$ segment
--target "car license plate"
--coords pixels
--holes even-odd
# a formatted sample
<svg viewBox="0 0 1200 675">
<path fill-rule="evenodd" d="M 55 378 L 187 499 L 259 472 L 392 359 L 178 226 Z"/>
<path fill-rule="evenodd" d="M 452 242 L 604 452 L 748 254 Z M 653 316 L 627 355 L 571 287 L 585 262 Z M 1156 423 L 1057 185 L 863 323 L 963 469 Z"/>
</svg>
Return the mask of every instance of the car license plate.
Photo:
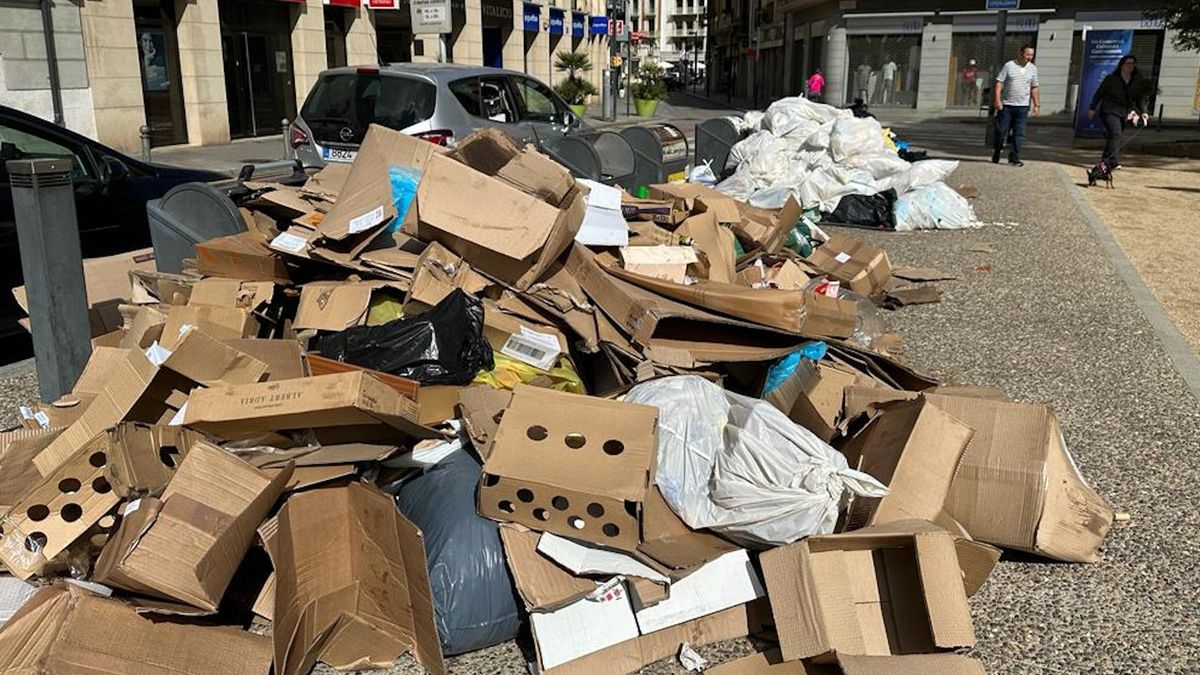
<svg viewBox="0 0 1200 675">
<path fill-rule="evenodd" d="M 356 156 L 357 152 L 353 150 L 326 147 L 322 149 L 322 156 L 326 161 L 339 162 L 353 162 Z"/>
</svg>

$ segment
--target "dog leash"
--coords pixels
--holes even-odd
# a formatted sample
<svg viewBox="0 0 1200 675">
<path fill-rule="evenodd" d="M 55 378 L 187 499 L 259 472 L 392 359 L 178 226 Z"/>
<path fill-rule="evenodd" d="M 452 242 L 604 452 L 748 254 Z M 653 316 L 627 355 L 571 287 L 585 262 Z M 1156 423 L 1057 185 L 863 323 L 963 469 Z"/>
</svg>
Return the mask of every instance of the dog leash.
<svg viewBox="0 0 1200 675">
<path fill-rule="evenodd" d="M 1107 165 L 1110 159 L 1114 156 L 1118 154 L 1135 138 L 1145 129 L 1149 127 L 1148 122 L 1140 126 L 1135 124 L 1133 133 L 1129 134 L 1127 138 L 1123 139 L 1116 150 L 1113 153 L 1106 157 L 1102 158 L 1101 162 Z"/>
</svg>

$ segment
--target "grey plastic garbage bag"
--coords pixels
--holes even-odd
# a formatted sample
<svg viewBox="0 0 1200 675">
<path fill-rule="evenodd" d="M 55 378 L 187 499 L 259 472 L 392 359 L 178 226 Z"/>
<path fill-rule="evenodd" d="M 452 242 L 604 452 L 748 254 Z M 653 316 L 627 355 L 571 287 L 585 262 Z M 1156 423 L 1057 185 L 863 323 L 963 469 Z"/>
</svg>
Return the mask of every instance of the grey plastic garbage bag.
<svg viewBox="0 0 1200 675">
<path fill-rule="evenodd" d="M 626 396 L 624 401 L 654 406 L 659 409 L 657 466 L 655 479 L 666 502 L 691 528 L 709 528 L 748 548 L 760 549 L 789 543 L 811 535 L 832 533 L 845 498 L 852 494 L 877 498 L 887 494 L 887 488 L 868 474 L 848 468 L 845 457 L 767 402 L 730 392 L 696 375 L 662 378 L 635 386 Z"/>
<path fill-rule="evenodd" d="M 451 655 L 480 649 L 513 639 L 517 636 L 523 617 L 506 561 L 496 522 L 480 517 L 476 511 L 476 488 L 482 467 L 469 452 L 457 450 L 422 474 L 393 489 L 399 511 L 423 531 L 430 582 L 435 608 L 435 618 L 444 654 Z"/>
</svg>

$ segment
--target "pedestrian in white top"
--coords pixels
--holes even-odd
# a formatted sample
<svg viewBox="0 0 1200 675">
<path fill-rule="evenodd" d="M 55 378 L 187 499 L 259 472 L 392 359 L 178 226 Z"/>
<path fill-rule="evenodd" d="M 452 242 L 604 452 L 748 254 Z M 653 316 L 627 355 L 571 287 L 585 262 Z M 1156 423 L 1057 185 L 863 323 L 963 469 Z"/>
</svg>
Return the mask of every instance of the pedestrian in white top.
<svg viewBox="0 0 1200 675">
<path fill-rule="evenodd" d="M 895 74 L 898 67 L 893 61 L 890 60 L 882 66 L 881 71 L 883 86 L 882 99 L 884 103 L 891 103 L 891 95 L 893 90 Z"/>
<path fill-rule="evenodd" d="M 996 75 L 994 90 L 994 103 L 996 110 L 996 124 L 992 163 L 998 163 L 1010 128 L 1014 134 L 1008 157 L 1009 164 L 1013 166 L 1024 166 L 1019 157 L 1027 120 L 1030 114 L 1037 116 L 1040 111 L 1038 75 L 1036 65 L 1032 63 L 1035 52 L 1033 45 L 1025 44 L 1019 51 L 1015 60 L 1008 61 Z"/>
</svg>

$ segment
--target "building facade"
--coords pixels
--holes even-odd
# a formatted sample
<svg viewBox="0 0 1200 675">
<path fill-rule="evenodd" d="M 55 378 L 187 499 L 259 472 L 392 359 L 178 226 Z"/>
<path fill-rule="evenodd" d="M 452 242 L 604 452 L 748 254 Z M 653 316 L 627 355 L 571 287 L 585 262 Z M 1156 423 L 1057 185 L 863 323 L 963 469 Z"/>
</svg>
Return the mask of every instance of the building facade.
<svg viewBox="0 0 1200 675">
<path fill-rule="evenodd" d="M 635 53 L 639 59 L 655 61 L 675 69 L 680 76 L 688 76 L 706 67 L 705 57 L 707 45 L 707 11 L 706 0 L 632 0 L 627 7 L 631 30 L 635 32 L 637 43 Z"/>
<path fill-rule="evenodd" d="M 1018 10 L 1008 12 L 1003 51 L 996 54 L 997 12 L 982 9 L 979 0 L 709 0 L 708 86 L 710 93 L 743 97 L 764 105 L 777 97 L 802 94 L 806 79 L 820 67 L 826 81 L 823 101 L 844 106 L 860 98 L 872 106 L 899 106 L 935 112 L 972 111 L 987 104 L 993 73 L 1024 44 L 1035 46 L 1044 114 L 1076 109 L 1085 31 L 1123 29 L 1133 30 L 1133 50 L 1143 74 L 1153 83 L 1152 109 L 1169 119 L 1196 118 L 1200 101 L 1200 53 L 1179 51 L 1172 43 L 1173 33 L 1142 14 L 1157 4 L 1146 0 L 1060 0 L 1054 3 L 1025 0 Z"/>
<path fill-rule="evenodd" d="M 140 148 L 140 126 L 150 127 L 152 145 L 227 143 L 232 139 L 280 134 L 282 119 L 293 119 L 320 72 L 329 67 L 400 62 L 446 61 L 524 71 L 552 85 L 566 77 L 552 68 L 555 53 L 562 51 L 586 52 L 592 57 L 593 69 L 587 76 L 599 87 L 608 52 L 604 0 L 551 0 L 541 3 L 513 0 L 451 0 L 452 33 L 444 35 L 413 35 L 408 0 L 53 0 L 52 25 L 64 122 L 70 128 L 130 153 Z M 53 120 L 54 111 L 41 6 L 37 0 L 18 0 L 0 5 L 0 103 Z"/>
</svg>

